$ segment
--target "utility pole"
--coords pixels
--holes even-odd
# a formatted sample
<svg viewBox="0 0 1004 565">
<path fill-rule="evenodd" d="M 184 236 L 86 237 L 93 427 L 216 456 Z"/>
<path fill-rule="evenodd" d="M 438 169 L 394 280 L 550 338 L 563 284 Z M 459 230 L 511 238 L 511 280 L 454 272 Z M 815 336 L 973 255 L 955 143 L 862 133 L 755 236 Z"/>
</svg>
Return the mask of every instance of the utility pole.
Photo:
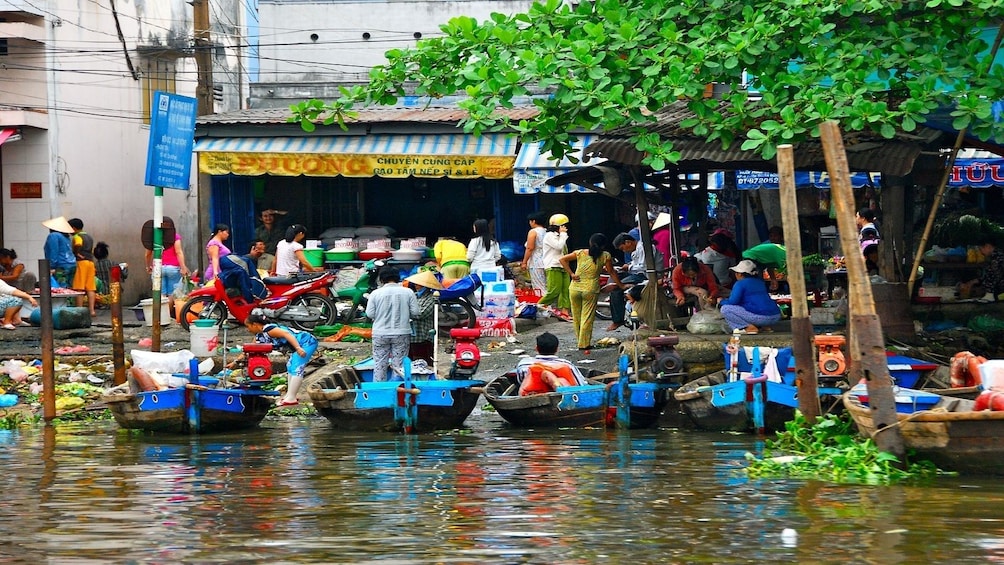
<svg viewBox="0 0 1004 565">
<path fill-rule="evenodd" d="M 213 114 L 214 110 L 212 91 L 213 83 L 212 60 L 212 46 L 210 36 L 209 0 L 192 0 L 193 14 L 195 56 L 198 81 L 196 90 L 197 110 L 197 115 L 204 115 Z"/>
</svg>

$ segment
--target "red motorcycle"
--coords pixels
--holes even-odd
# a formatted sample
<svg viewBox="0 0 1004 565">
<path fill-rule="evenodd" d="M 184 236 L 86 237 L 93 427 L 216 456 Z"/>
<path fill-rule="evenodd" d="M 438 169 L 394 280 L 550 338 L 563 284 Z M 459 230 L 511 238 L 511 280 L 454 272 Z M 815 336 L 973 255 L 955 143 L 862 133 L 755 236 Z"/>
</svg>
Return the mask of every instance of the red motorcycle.
<svg viewBox="0 0 1004 565">
<path fill-rule="evenodd" d="M 202 287 L 192 292 L 178 314 L 178 322 L 187 330 L 193 321 L 199 319 L 212 319 L 222 326 L 230 317 L 242 324 L 254 308 L 263 309 L 266 316 L 280 323 L 288 323 L 298 330 L 311 331 L 318 325 L 332 325 L 336 319 L 336 306 L 330 295 L 336 276 L 334 270 L 321 273 L 299 274 L 288 277 L 270 277 L 263 279 L 269 291 L 268 298 L 247 303 L 238 289 L 226 287 L 221 279 L 216 278 L 211 286 Z"/>
</svg>

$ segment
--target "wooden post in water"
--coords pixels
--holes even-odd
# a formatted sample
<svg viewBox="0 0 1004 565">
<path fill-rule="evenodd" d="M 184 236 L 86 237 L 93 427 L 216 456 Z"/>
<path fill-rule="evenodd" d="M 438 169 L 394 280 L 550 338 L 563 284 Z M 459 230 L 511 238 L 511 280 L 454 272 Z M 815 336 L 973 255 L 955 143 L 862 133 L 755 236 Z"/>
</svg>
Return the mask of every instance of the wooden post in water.
<svg viewBox="0 0 1004 565">
<path fill-rule="evenodd" d="M 111 269 L 110 280 L 112 339 L 112 353 L 114 372 L 113 384 L 118 385 L 126 383 L 126 372 L 124 350 L 124 337 L 121 302 L 121 265 L 114 265 Z"/>
<path fill-rule="evenodd" d="M 841 244 L 844 249 L 848 280 L 850 341 L 854 342 L 850 348 L 849 379 L 852 385 L 864 379 L 867 385 L 869 403 L 877 431 L 874 440 L 879 449 L 892 454 L 904 462 L 905 450 L 897 422 L 895 401 L 885 353 L 883 332 L 876 311 L 870 283 L 867 275 L 864 258 L 859 249 L 855 220 L 854 199 L 845 149 L 837 122 L 830 120 L 820 124 L 820 135 L 828 171 L 831 178 L 831 202 L 835 206 Z"/>
<path fill-rule="evenodd" d="M 48 260 L 43 259 L 38 262 L 39 272 L 38 282 L 39 290 L 40 328 L 42 363 L 42 378 L 43 392 L 42 396 L 43 412 L 43 419 L 47 424 L 56 418 L 55 400 L 54 351 L 54 342 L 50 274 L 50 265 Z"/>
<path fill-rule="evenodd" d="M 812 347 L 813 330 L 809 316 L 800 242 L 800 229 L 798 215 L 796 189 L 794 178 L 793 149 L 790 144 L 778 146 L 777 161 L 779 177 L 780 199 L 784 234 L 795 234 L 795 238 L 789 238 L 786 247 L 787 272 L 791 298 L 791 309 L 792 351 L 796 364 L 796 382 L 798 389 L 799 409 L 809 423 L 813 424 L 821 412 L 818 390 L 818 382 Z M 778 367 L 783 372 L 784 368 Z"/>
</svg>

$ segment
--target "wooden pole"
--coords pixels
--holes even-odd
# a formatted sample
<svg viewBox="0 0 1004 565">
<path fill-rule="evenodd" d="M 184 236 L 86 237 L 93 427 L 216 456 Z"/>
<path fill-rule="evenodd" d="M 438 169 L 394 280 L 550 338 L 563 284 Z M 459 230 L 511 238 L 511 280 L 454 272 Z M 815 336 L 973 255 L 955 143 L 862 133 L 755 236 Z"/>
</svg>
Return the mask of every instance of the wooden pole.
<svg viewBox="0 0 1004 565">
<path fill-rule="evenodd" d="M 54 347 L 53 323 L 50 276 L 50 265 L 48 260 L 43 259 L 38 262 L 39 272 L 38 282 L 39 290 L 40 327 L 42 366 L 42 378 L 43 392 L 42 396 L 43 412 L 43 418 L 46 423 L 50 423 L 56 416 L 55 402 Z"/>
<path fill-rule="evenodd" d="M 121 268 L 118 264 L 111 268 L 110 280 L 112 339 L 112 352 L 114 376 L 113 384 L 118 385 L 126 383 L 126 373 L 124 347 L 124 337 L 121 302 Z"/>
<path fill-rule="evenodd" d="M 796 382 L 798 389 L 799 409 L 809 423 L 813 424 L 821 412 L 818 390 L 818 382 L 812 347 L 813 330 L 809 315 L 800 241 L 800 231 L 794 170 L 793 147 L 788 144 L 778 146 L 777 161 L 779 180 L 783 233 L 796 235 L 789 238 L 785 247 L 788 280 L 790 288 L 791 306 L 792 351 L 796 362 Z"/>
<path fill-rule="evenodd" d="M 889 428 L 888 433 L 875 435 L 876 445 L 883 451 L 893 454 L 901 461 L 905 461 L 905 450 L 898 426 L 894 394 L 886 360 L 883 332 L 877 314 L 863 254 L 849 251 L 859 249 L 855 220 L 854 199 L 845 149 L 837 122 L 831 120 L 820 124 L 820 135 L 828 171 L 831 178 L 831 200 L 836 209 L 839 234 L 847 268 L 850 308 L 849 325 L 852 329 L 851 342 L 856 341 L 857 348 L 852 342 L 849 369 L 850 383 L 855 384 L 863 378 L 866 382 L 873 419 L 878 430 Z"/>
<path fill-rule="evenodd" d="M 637 244 L 643 247 L 645 254 L 648 283 L 642 292 L 642 316 L 651 327 L 656 327 L 656 321 L 668 318 L 666 305 L 658 286 L 658 277 L 651 231 L 648 220 L 648 203 L 645 197 L 643 179 L 637 173 L 637 167 L 631 167 L 631 173 L 635 196 L 641 240 Z M 676 221 L 671 224 L 670 229 L 675 230 Z M 670 319 L 669 330 L 675 330 Z"/>
</svg>

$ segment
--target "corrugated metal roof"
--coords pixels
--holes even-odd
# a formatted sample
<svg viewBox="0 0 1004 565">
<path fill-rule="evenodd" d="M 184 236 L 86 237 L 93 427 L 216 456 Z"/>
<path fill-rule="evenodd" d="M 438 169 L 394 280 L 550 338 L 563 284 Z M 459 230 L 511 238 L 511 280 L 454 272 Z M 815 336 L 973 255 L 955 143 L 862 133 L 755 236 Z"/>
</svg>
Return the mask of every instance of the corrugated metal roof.
<svg viewBox="0 0 1004 565">
<path fill-rule="evenodd" d="M 358 116 L 347 120 L 348 123 L 450 123 L 455 124 L 468 115 L 467 111 L 454 107 L 407 108 L 387 107 L 371 107 L 357 110 Z M 292 113 L 287 108 L 266 108 L 235 111 L 198 117 L 197 125 L 232 125 L 247 124 L 264 125 L 285 124 Z M 501 108 L 496 111 L 500 114 L 514 120 L 533 118 L 539 112 L 536 107 L 527 106 L 509 109 Z"/>
</svg>

